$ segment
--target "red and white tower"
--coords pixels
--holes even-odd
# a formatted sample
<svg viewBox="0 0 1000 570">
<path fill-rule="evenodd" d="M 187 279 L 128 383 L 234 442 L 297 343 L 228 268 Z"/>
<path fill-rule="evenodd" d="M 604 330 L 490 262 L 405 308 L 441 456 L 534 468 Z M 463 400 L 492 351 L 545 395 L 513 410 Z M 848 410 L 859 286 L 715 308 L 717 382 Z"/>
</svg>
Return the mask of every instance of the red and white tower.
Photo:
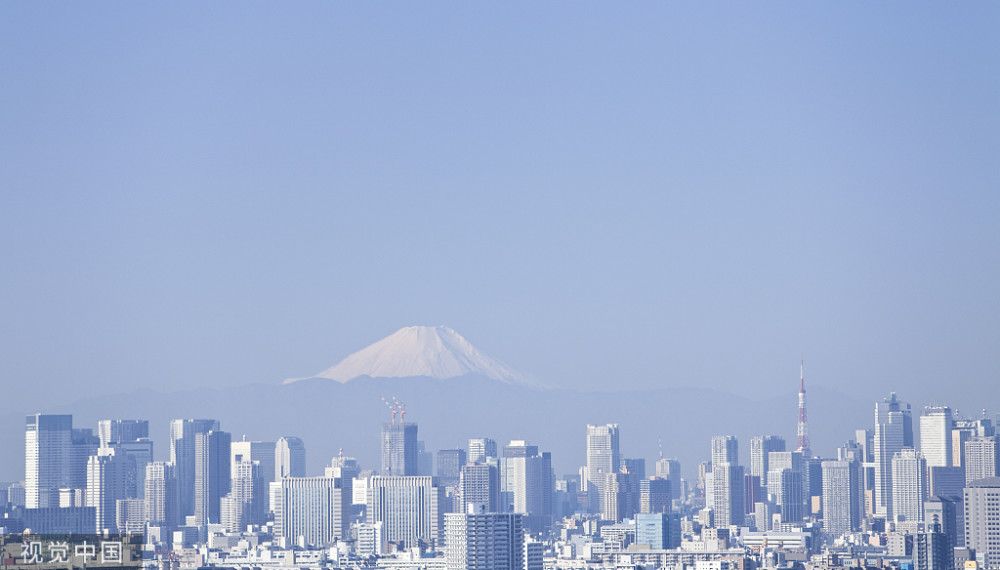
<svg viewBox="0 0 1000 570">
<path fill-rule="evenodd" d="M 800 388 L 798 396 L 798 414 L 797 437 L 797 451 L 802 452 L 803 459 L 812 459 L 808 434 L 806 407 L 806 395 L 804 385 L 804 362 L 800 362 Z"/>
</svg>

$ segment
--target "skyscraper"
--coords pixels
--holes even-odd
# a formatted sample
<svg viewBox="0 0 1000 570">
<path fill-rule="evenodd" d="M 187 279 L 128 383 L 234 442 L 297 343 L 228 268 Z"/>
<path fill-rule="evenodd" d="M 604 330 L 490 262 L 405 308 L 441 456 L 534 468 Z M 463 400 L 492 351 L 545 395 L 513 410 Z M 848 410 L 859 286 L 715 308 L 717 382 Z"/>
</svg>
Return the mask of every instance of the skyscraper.
<svg viewBox="0 0 1000 570">
<path fill-rule="evenodd" d="M 247 441 L 244 436 L 243 441 L 233 441 L 230 446 L 231 460 L 231 472 L 235 475 L 237 465 L 243 460 L 256 461 L 260 464 L 260 475 L 266 487 L 275 480 L 276 466 L 277 446 L 275 442 L 253 441 Z"/>
<path fill-rule="evenodd" d="M 966 483 L 990 477 L 995 477 L 1000 474 L 998 462 L 1000 458 L 1000 440 L 995 436 L 975 436 L 965 442 L 965 465 Z"/>
<path fill-rule="evenodd" d="M 195 502 L 195 478 L 196 468 L 195 463 L 196 445 L 195 438 L 196 434 L 205 434 L 211 431 L 220 429 L 218 420 L 194 419 L 176 419 L 171 421 L 170 427 L 171 449 L 171 462 L 174 466 L 180 500 L 179 520 L 188 515 L 194 514 Z"/>
<path fill-rule="evenodd" d="M 619 429 L 617 424 L 609 424 L 605 425 L 588 425 L 586 443 L 587 461 L 586 480 L 584 484 L 584 490 L 589 491 L 592 485 L 596 492 L 600 495 L 608 473 L 618 473 L 621 466 L 621 458 L 619 448 Z"/>
<path fill-rule="evenodd" d="M 321 477 L 285 477 L 273 484 L 280 487 L 280 498 L 277 502 L 275 515 L 274 530 L 276 536 L 288 540 L 292 545 L 301 537 L 305 543 L 319 547 L 327 545 L 335 540 L 342 540 L 349 536 L 350 502 L 345 488 L 351 483 L 341 478 Z M 377 508 L 397 500 L 413 498 L 389 497 L 380 497 L 383 504 L 376 503 Z"/>
<path fill-rule="evenodd" d="M 194 515 L 197 526 L 201 526 L 210 523 L 221 523 L 220 499 L 230 492 L 231 480 L 231 433 L 213 430 L 206 433 L 196 433 L 194 437 L 195 441 L 195 480 Z"/>
<path fill-rule="evenodd" d="M 786 449 L 785 440 L 779 436 L 773 435 L 768 435 L 764 436 L 756 436 L 750 439 L 750 473 L 751 475 L 760 477 L 761 485 L 766 488 L 767 482 L 767 473 L 769 469 L 769 453 L 774 452 L 784 452 Z"/>
<path fill-rule="evenodd" d="M 67 486 L 70 470 L 72 438 L 72 415 L 56 415 L 36 414 L 26 417 L 25 434 L 25 507 L 30 508 L 59 507 L 59 489 Z"/>
<path fill-rule="evenodd" d="M 439 450 L 437 454 L 437 474 L 440 484 L 446 486 L 456 486 L 459 481 L 461 468 L 466 464 L 466 452 L 461 449 L 452 449 L 448 450 Z"/>
<path fill-rule="evenodd" d="M 95 527 L 99 533 L 104 530 L 111 532 L 117 532 L 118 525 L 116 517 L 116 501 L 126 498 L 126 486 L 127 474 L 130 467 L 134 470 L 134 463 L 121 454 L 116 454 L 115 448 L 100 448 L 97 455 L 91 456 L 88 461 L 87 472 L 87 479 L 86 506 L 95 508 Z"/>
<path fill-rule="evenodd" d="M 981 568 L 995 568 L 1000 566 L 1000 524 L 996 523 L 1000 520 L 1000 477 L 991 477 L 970 482 L 964 491 L 965 546 L 975 549 L 977 560 Z"/>
<path fill-rule="evenodd" d="M 833 537 L 858 530 L 864 512 L 861 475 L 861 464 L 856 460 L 842 460 L 838 461 L 824 461 L 820 464 L 823 471 L 823 529 L 829 535 Z"/>
<path fill-rule="evenodd" d="M 919 419 L 920 429 L 920 449 L 926 461 L 928 467 L 952 467 L 952 428 L 953 420 L 951 408 L 936 406 L 929 406 L 924 408 Z"/>
<path fill-rule="evenodd" d="M 500 512 L 500 491 L 499 470 L 497 466 L 485 463 L 468 463 L 461 468 L 459 489 L 461 497 L 462 512 L 465 512 L 470 504 L 481 504 L 489 512 Z"/>
<path fill-rule="evenodd" d="M 177 525 L 180 503 L 177 486 L 177 481 L 173 464 L 165 462 L 151 462 L 146 466 L 145 487 L 145 514 L 148 525 L 163 527 L 169 531 Z"/>
<path fill-rule="evenodd" d="M 386 477 L 401 476 L 417 476 L 419 468 L 418 463 L 417 423 L 383 423 L 381 429 L 381 474 Z"/>
<path fill-rule="evenodd" d="M 485 462 L 489 458 L 498 458 L 498 450 L 497 443 L 494 439 L 486 438 L 470 438 L 468 444 L 468 462 L 473 463 Z"/>
<path fill-rule="evenodd" d="M 713 481 L 715 520 L 716 526 L 720 528 L 732 525 L 743 525 L 745 520 L 744 473 L 743 467 L 734 463 L 722 462 L 717 464 L 713 463 L 712 475 Z"/>
<path fill-rule="evenodd" d="M 736 437 L 732 435 L 720 435 L 712 437 L 711 444 L 711 457 L 713 468 L 715 464 L 728 463 L 735 465 L 739 465 L 738 452 L 738 441 Z"/>
<path fill-rule="evenodd" d="M 98 422 L 98 432 L 99 442 L 101 447 L 108 447 L 115 443 L 130 442 L 145 438 L 149 438 L 149 422 L 146 420 L 139 420 L 107 419 Z"/>
<path fill-rule="evenodd" d="M 666 479 L 652 478 L 654 479 L 643 479 L 639 481 L 639 513 L 669 513 L 671 509 L 672 498 L 671 491 L 671 482 Z"/>
<path fill-rule="evenodd" d="M 490 513 L 481 505 L 471 504 L 465 513 L 449 513 L 445 515 L 445 561 L 447 570 L 522 570 L 524 566 L 522 515 L 513 513 Z"/>
<path fill-rule="evenodd" d="M 924 521 L 923 505 L 928 495 L 927 491 L 928 487 L 926 475 L 927 469 L 925 460 L 920 452 L 911 448 L 905 448 L 893 456 L 892 469 L 892 479 L 893 489 L 892 494 L 893 506 L 892 510 L 895 521 Z"/>
<path fill-rule="evenodd" d="M 404 548 L 416 547 L 421 541 L 429 545 L 440 543 L 443 536 L 443 514 L 442 503 L 444 499 L 443 489 L 434 485 L 432 476 L 374 476 L 370 479 L 367 509 L 367 523 L 372 524 L 382 523 L 383 539 Z"/>
<path fill-rule="evenodd" d="M 875 484 L 874 495 L 876 516 L 889 520 L 893 520 L 892 483 L 892 459 L 896 453 L 907 447 L 913 447 L 912 419 L 909 405 L 898 401 L 894 392 L 881 402 L 876 403 L 875 412 L 874 452 L 875 466 Z"/>
<path fill-rule="evenodd" d="M 283 436 L 275 443 L 274 472 L 274 480 L 277 481 L 284 477 L 306 477 L 306 453 L 304 443 L 300 438 L 292 436 Z"/>
<path fill-rule="evenodd" d="M 258 461 L 252 461 L 248 457 L 244 457 L 232 467 L 232 481 L 230 487 L 230 493 L 220 500 L 221 522 L 229 532 L 238 532 L 244 530 L 250 525 L 260 525 L 266 522 L 268 506 L 267 490 L 268 486 L 263 477 L 265 470 Z M 272 474 L 274 469 L 269 469 Z"/>
<path fill-rule="evenodd" d="M 551 456 L 549 452 L 539 452 L 538 447 L 523 440 L 513 440 L 504 449 L 500 462 L 501 476 L 501 490 L 510 498 L 512 511 L 537 517 L 552 518 L 552 502 L 554 487 L 554 478 L 551 466 Z M 528 525 L 530 521 L 526 520 L 524 524 Z"/>
</svg>

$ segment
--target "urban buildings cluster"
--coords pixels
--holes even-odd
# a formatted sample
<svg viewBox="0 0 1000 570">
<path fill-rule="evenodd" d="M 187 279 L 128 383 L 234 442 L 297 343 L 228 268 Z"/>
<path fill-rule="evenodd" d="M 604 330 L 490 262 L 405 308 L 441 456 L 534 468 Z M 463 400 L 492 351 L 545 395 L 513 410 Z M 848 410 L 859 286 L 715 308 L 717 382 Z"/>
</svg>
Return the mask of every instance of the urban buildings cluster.
<svg viewBox="0 0 1000 570">
<path fill-rule="evenodd" d="M 809 449 L 804 382 L 800 388 L 798 425 L 794 449 L 776 434 L 752 437 L 743 463 L 738 438 L 721 433 L 705 443 L 709 458 L 684 478 L 679 461 L 660 455 L 648 469 L 645 459 L 623 457 L 617 424 L 580 426 L 586 458 L 577 473 L 556 477 L 551 453 L 524 439 L 501 444 L 488 437 L 469 438 L 467 448 L 425 451 L 415 423 L 403 421 L 403 407 L 393 403 L 391 421 L 381 425 L 381 460 L 379 466 L 362 466 L 353 457 L 334 456 L 322 475 L 306 473 L 304 441 L 288 435 L 269 442 L 235 440 L 216 420 L 178 419 L 170 423 L 169 461 L 155 461 L 147 420 L 110 419 L 99 422 L 96 431 L 73 427 L 72 416 L 37 414 L 25 418 L 25 480 L 0 486 L 2 533 L 142 533 L 148 565 L 166 569 L 211 566 L 268 568 L 305 567 L 508 569 L 670 568 L 676 570 L 716 570 L 766 568 L 891 568 L 925 570 L 1000 567 L 1000 441 L 990 418 L 964 419 L 945 406 L 928 406 L 918 416 L 919 438 L 915 438 L 912 408 L 893 394 L 875 404 L 873 425 L 856 430 L 856 437 L 823 458 Z"/>
</svg>

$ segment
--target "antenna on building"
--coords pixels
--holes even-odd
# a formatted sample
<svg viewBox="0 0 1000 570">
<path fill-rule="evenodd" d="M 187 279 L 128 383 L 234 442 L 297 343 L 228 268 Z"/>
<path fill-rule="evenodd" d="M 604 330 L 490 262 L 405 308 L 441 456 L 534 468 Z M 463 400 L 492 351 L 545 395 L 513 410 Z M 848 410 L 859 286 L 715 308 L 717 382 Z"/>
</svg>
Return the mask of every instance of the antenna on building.
<svg viewBox="0 0 1000 570">
<path fill-rule="evenodd" d="M 658 437 L 659 459 L 663 460 L 662 441 L 662 437 L 661 438 L 658 434 Z"/>
</svg>

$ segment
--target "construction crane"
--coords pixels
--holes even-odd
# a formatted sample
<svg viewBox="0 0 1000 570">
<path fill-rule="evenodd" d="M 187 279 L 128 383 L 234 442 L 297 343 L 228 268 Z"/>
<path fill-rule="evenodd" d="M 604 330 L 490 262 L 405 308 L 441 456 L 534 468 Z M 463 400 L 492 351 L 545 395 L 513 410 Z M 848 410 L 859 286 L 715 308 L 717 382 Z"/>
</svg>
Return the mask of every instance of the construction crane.
<svg viewBox="0 0 1000 570">
<path fill-rule="evenodd" d="M 383 397 L 379 396 L 382 400 L 391 411 L 392 420 L 392 424 L 395 425 L 395 420 L 398 409 L 397 405 L 392 404 Z M 394 396 L 393 398 L 394 402 L 395 400 Z M 402 414 L 401 417 L 402 420 Z"/>
<path fill-rule="evenodd" d="M 395 396 L 392 396 L 393 403 L 396 405 L 396 409 L 399 411 L 399 415 L 401 424 L 403 423 L 403 418 L 406 412 L 406 407 L 405 403 L 402 403 L 397 400 Z"/>
</svg>

